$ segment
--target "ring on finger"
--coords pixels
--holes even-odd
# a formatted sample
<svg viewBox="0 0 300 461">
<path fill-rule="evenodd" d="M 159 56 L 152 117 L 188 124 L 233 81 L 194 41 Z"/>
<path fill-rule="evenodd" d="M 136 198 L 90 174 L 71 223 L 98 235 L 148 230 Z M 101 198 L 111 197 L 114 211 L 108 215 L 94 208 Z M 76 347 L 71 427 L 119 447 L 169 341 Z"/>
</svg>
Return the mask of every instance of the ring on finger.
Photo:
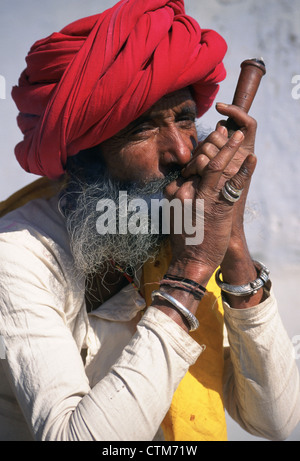
<svg viewBox="0 0 300 461">
<path fill-rule="evenodd" d="M 237 202 L 240 198 L 242 194 L 243 190 L 244 189 L 236 189 L 231 183 L 229 179 L 225 184 L 222 190 L 222 194 L 225 199 L 230 202 L 233 203 Z"/>
</svg>

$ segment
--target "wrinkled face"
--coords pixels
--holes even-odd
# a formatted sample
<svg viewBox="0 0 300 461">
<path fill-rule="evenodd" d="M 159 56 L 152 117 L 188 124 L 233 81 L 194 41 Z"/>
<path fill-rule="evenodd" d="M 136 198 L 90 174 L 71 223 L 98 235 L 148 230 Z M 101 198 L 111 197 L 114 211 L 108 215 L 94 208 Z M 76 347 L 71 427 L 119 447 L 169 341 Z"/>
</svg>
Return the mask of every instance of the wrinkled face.
<svg viewBox="0 0 300 461">
<path fill-rule="evenodd" d="M 83 163 L 79 169 L 75 158 L 70 160 L 74 171 L 79 173 L 78 180 L 76 174 L 61 198 L 66 215 L 66 222 L 70 235 L 71 246 L 76 267 L 86 274 L 100 272 L 107 262 L 112 260 L 123 267 L 139 267 L 157 250 L 166 237 L 161 232 L 152 233 L 149 224 L 147 232 L 120 232 L 100 231 L 96 225 L 101 215 L 99 211 L 99 200 L 107 205 L 107 201 L 115 203 L 116 217 L 111 221 L 118 224 L 125 211 L 119 203 L 119 191 L 125 191 L 128 195 L 128 202 L 143 198 L 149 206 L 152 198 L 162 198 L 165 187 L 177 178 L 182 168 L 190 161 L 192 153 L 197 144 L 197 134 L 195 125 L 196 107 L 189 90 L 182 90 L 163 98 L 146 113 L 112 138 L 98 146 L 90 159 L 85 152 L 81 158 Z M 100 166 L 99 157 L 104 160 Z M 102 219 L 105 226 L 107 221 Z"/>
<path fill-rule="evenodd" d="M 197 143 L 197 134 L 195 125 L 196 111 L 196 106 L 189 89 L 184 89 L 166 96 L 161 99 L 139 118 L 130 124 L 118 134 L 101 144 L 101 154 L 107 166 L 110 175 L 114 178 L 123 181 L 146 182 L 150 180 L 163 178 L 174 168 L 182 167 L 190 161 L 192 153 Z"/>
</svg>

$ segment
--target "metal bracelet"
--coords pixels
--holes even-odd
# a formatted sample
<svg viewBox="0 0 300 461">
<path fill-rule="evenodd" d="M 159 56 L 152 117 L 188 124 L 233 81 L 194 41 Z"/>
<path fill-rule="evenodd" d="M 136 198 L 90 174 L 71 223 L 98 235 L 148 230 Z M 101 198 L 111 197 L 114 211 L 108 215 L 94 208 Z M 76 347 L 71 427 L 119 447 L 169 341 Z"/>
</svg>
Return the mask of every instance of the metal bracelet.
<svg viewBox="0 0 300 461">
<path fill-rule="evenodd" d="M 163 291 L 159 290 L 157 290 L 152 292 L 151 296 L 152 300 L 153 301 L 156 296 L 162 298 L 166 300 L 177 310 L 182 314 L 187 321 L 189 325 L 189 331 L 194 331 L 199 327 L 199 323 L 196 317 L 184 306 L 172 296 Z"/>
<path fill-rule="evenodd" d="M 269 279 L 270 272 L 265 265 L 258 261 L 253 261 L 258 272 L 258 278 L 253 281 L 243 285 L 231 285 L 220 280 L 220 276 L 221 272 L 220 268 L 216 273 L 216 277 L 215 275 L 217 285 L 221 288 L 221 290 L 227 293 L 231 294 L 235 296 L 247 296 L 252 295 L 257 293 L 257 291 L 265 285 Z"/>
</svg>

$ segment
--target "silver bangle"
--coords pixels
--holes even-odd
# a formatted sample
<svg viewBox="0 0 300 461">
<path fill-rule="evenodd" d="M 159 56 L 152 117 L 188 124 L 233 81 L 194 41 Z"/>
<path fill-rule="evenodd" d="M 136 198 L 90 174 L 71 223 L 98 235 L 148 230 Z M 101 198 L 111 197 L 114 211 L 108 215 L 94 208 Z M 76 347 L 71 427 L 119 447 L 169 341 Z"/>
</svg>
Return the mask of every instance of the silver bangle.
<svg viewBox="0 0 300 461">
<path fill-rule="evenodd" d="M 151 293 L 152 302 L 156 296 L 160 297 L 166 300 L 182 314 L 187 321 L 189 325 L 189 331 L 194 331 L 199 327 L 199 323 L 196 317 L 184 306 L 172 296 L 163 291 L 156 290 Z"/>
<path fill-rule="evenodd" d="M 219 269 L 216 273 L 216 277 L 215 275 L 217 285 L 221 288 L 221 290 L 227 293 L 231 294 L 235 296 L 246 296 L 256 294 L 258 290 L 264 286 L 268 282 L 269 278 L 270 271 L 262 263 L 257 261 L 253 261 L 257 270 L 259 271 L 257 279 L 253 281 L 243 285 L 231 285 L 221 281 L 220 278 L 221 270 Z"/>
</svg>

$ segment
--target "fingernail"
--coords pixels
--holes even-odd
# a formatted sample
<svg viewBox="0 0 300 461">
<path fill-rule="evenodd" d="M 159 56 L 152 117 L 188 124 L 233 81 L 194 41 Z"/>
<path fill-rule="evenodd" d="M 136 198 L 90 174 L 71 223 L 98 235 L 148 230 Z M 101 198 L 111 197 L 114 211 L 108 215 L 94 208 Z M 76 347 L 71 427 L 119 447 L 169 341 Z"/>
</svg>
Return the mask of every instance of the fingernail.
<svg viewBox="0 0 300 461">
<path fill-rule="evenodd" d="M 226 108 L 228 107 L 228 104 L 223 103 L 219 102 L 217 102 L 216 105 L 217 107 Z"/>
<path fill-rule="evenodd" d="M 243 131 L 238 130 L 233 134 L 232 138 L 236 141 L 240 142 L 242 139 L 243 141 L 244 135 L 242 132 Z"/>
<path fill-rule="evenodd" d="M 224 126 L 220 125 L 218 128 L 218 130 L 221 134 L 226 135 L 227 135 L 227 130 Z"/>
<path fill-rule="evenodd" d="M 256 158 L 255 154 L 249 154 L 247 158 L 248 163 L 249 163 L 251 164 L 256 162 Z"/>
</svg>

